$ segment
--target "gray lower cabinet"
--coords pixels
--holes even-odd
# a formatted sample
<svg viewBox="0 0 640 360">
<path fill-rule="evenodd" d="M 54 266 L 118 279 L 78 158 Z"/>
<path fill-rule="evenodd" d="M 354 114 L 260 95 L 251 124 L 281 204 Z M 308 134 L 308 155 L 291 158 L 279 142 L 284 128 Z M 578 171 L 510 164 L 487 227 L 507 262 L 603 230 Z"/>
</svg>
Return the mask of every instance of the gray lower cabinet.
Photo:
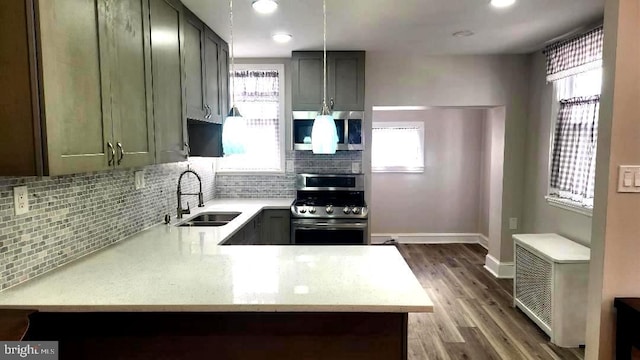
<svg viewBox="0 0 640 360">
<path fill-rule="evenodd" d="M 327 55 L 327 106 L 333 104 L 333 110 L 340 111 L 364 111 L 365 67 L 365 51 L 329 51 Z M 319 51 L 293 51 L 292 56 L 292 110 L 297 111 L 320 111 L 323 95 L 323 53 Z"/>
<path fill-rule="evenodd" d="M 240 229 L 232 236 L 232 237 L 223 243 L 223 245 L 245 245 L 245 234 L 244 227 Z"/>
<path fill-rule="evenodd" d="M 286 245 L 290 244 L 290 210 L 264 210 L 249 222 L 224 243 L 224 245 Z"/>
<path fill-rule="evenodd" d="M 260 228 L 262 220 L 260 214 L 259 214 L 240 229 L 229 239 L 223 245 L 259 245 L 260 241 Z"/>
<path fill-rule="evenodd" d="M 187 159 L 188 149 L 186 119 L 186 105 L 184 61 L 184 21 L 182 4 L 176 0 L 150 0 L 150 18 L 152 54 L 153 88 L 153 102 L 155 118 L 156 163 L 164 163 L 181 161 Z"/>
<path fill-rule="evenodd" d="M 262 236 L 261 243 L 269 245 L 288 245 L 291 243 L 290 234 L 290 218 L 291 210 L 264 210 L 262 216 Z"/>
<path fill-rule="evenodd" d="M 0 21 L 0 61 L 2 68 L 0 79 L 0 117 L 11 121 L 3 121 L 0 127 L 0 175 L 57 175 L 152 164 L 155 160 L 151 88 L 149 9 L 147 0 L 126 0 L 115 2 L 107 0 L 65 0 L 47 1 L 17 0 L 4 3 Z"/>
</svg>

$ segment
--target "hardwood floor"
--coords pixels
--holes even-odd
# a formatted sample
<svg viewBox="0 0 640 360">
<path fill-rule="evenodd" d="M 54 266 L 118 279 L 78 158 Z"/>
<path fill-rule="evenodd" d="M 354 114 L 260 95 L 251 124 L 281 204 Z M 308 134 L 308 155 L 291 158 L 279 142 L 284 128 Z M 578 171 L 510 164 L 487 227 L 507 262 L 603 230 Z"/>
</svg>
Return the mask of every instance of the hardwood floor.
<svg viewBox="0 0 640 360">
<path fill-rule="evenodd" d="M 398 245 L 399 250 L 434 303 L 434 314 L 409 314 L 409 359 L 415 360 L 430 359 L 506 359 L 510 360 L 525 359 L 584 359 L 584 349 L 566 349 L 557 347 L 549 342 L 549 337 L 518 309 L 512 307 L 512 280 L 497 279 L 487 272 L 483 267 L 487 251 L 479 245 L 471 244 L 443 244 L 441 245 Z"/>
</svg>

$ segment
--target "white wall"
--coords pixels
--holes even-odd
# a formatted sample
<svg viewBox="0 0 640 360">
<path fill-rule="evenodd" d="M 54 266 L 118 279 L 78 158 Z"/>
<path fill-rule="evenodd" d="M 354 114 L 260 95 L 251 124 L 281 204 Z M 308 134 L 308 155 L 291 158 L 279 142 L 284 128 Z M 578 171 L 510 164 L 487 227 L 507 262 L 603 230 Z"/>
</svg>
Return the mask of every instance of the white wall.
<svg viewBox="0 0 640 360">
<path fill-rule="evenodd" d="M 485 210 L 488 216 L 488 235 L 489 255 L 498 261 L 503 262 L 510 262 L 510 258 L 506 257 L 501 258 L 497 256 L 513 251 L 511 246 L 512 242 L 510 238 L 506 239 L 502 237 L 503 211 L 505 160 L 504 154 L 505 150 L 505 122 L 506 116 L 504 107 L 498 107 L 487 110 L 486 114 L 487 134 L 487 151 L 489 152 L 488 181 L 488 189 L 487 198 L 488 202 L 483 205 L 489 208 Z M 500 269 L 495 269 L 500 274 Z"/>
<path fill-rule="evenodd" d="M 549 205 L 544 198 L 547 194 L 549 180 L 551 137 L 554 118 L 553 93 L 553 85 L 546 82 L 546 57 L 540 52 L 531 55 L 532 64 L 531 71 L 531 97 L 529 107 L 529 123 L 527 129 L 527 145 L 525 187 L 525 200 L 523 224 L 523 231 L 527 233 L 557 233 L 588 246 L 591 239 L 591 217 Z"/>
<path fill-rule="evenodd" d="M 478 233 L 481 186 L 484 110 L 476 109 L 431 109 L 416 111 L 374 111 L 372 120 L 377 122 L 412 121 L 423 122 L 425 132 L 425 173 L 414 174 L 400 173 L 376 173 L 372 174 L 371 213 L 370 224 L 374 233 Z"/>
<path fill-rule="evenodd" d="M 482 140 L 480 158 L 481 165 L 480 168 L 480 180 L 479 201 L 478 232 L 487 238 L 489 237 L 490 197 L 491 174 L 490 170 L 491 162 L 491 123 L 487 120 L 488 114 L 485 110 L 484 115 L 484 119 L 482 122 Z"/>
<path fill-rule="evenodd" d="M 594 213 L 591 240 L 591 256 L 586 350 L 586 359 L 615 359 L 615 314 L 613 303 L 614 297 L 640 297 L 640 263 L 637 258 L 640 253 L 640 194 L 617 193 L 618 165 L 640 164 L 640 123 L 638 115 L 640 92 L 640 3 L 636 0 L 607 0 L 605 4 L 603 76 L 603 86 L 599 126 Z"/>
<path fill-rule="evenodd" d="M 451 107 L 478 106 L 483 107 L 504 106 L 506 118 L 505 127 L 506 140 L 504 150 L 505 160 L 503 183 L 504 190 L 502 198 L 502 224 L 508 224 L 508 218 L 513 217 L 521 218 L 523 205 L 525 136 L 527 120 L 529 69 L 529 57 L 519 55 L 473 56 L 431 56 L 416 54 L 399 54 L 395 52 L 371 51 L 367 53 L 366 68 L 366 98 L 367 118 L 371 119 L 371 107 L 375 105 L 418 105 Z M 512 260 L 513 252 L 512 233 L 507 226 L 501 226 L 499 238 L 489 250 L 490 254 L 500 261 L 508 262 Z M 370 174 L 370 162 L 371 152 L 368 148 L 364 154 L 364 170 Z M 371 131 L 370 123 L 366 123 L 365 135 L 370 139 Z M 370 182 L 367 189 L 371 189 Z"/>
</svg>

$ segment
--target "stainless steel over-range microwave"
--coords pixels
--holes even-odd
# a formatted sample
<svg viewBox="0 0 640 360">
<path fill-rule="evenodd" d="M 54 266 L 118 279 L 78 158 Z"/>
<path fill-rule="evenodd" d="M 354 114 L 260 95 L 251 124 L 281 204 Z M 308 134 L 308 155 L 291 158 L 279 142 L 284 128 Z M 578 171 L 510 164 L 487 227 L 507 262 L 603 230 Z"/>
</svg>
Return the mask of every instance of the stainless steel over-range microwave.
<svg viewBox="0 0 640 360">
<path fill-rule="evenodd" d="M 338 133 L 338 145 L 337 150 L 364 150 L 363 121 L 364 113 L 361 111 L 334 111 L 332 114 L 335 121 Z M 294 150 L 312 150 L 311 137 L 313 122 L 319 112 L 313 111 L 293 111 L 293 140 Z"/>
</svg>

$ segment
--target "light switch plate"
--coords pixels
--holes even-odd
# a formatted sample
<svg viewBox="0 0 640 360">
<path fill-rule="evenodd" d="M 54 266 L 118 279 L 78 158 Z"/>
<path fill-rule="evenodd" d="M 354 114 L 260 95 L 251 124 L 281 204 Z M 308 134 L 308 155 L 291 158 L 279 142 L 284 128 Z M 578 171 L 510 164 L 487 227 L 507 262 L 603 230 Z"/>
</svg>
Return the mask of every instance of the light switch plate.
<svg viewBox="0 0 640 360">
<path fill-rule="evenodd" d="M 619 167 L 618 192 L 621 193 L 640 193 L 640 166 L 635 165 L 633 166 L 629 166 L 625 165 Z"/>
<path fill-rule="evenodd" d="M 28 190 L 27 186 L 19 186 L 13 188 L 14 194 L 14 203 L 15 215 L 21 215 L 26 213 L 29 211 L 28 198 Z"/>
<path fill-rule="evenodd" d="M 286 163 L 286 172 L 289 173 L 293 173 L 294 171 L 294 161 L 292 160 L 287 160 Z"/>
<path fill-rule="evenodd" d="M 358 162 L 352 162 L 352 173 L 356 173 L 356 174 L 360 173 L 360 163 Z"/>
<path fill-rule="evenodd" d="M 139 190 L 145 187 L 144 171 L 137 171 L 134 173 L 135 181 L 135 189 L 138 190 Z"/>
<path fill-rule="evenodd" d="M 509 221 L 509 226 L 510 230 L 517 230 L 518 228 L 518 218 L 510 218 Z"/>
</svg>

